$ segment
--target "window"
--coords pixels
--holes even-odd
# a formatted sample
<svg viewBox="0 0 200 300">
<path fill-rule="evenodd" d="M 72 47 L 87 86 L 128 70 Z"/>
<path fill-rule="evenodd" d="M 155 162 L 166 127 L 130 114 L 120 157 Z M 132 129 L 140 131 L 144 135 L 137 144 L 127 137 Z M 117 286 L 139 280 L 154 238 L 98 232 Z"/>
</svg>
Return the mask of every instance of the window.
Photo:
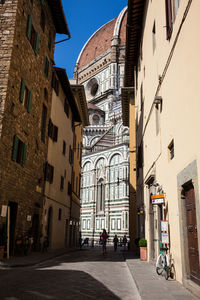
<svg viewBox="0 0 200 300">
<path fill-rule="evenodd" d="M 115 219 L 111 219 L 111 229 L 114 230 L 115 230 Z"/>
<path fill-rule="evenodd" d="M 45 144 L 46 129 L 46 125 L 47 113 L 47 109 L 45 105 L 43 104 L 42 114 L 41 125 L 41 139 Z"/>
<path fill-rule="evenodd" d="M 57 96 L 59 95 L 59 82 L 55 74 L 55 72 L 53 72 L 52 77 L 52 87 L 53 87 L 55 91 Z"/>
<path fill-rule="evenodd" d="M 67 99 L 65 97 L 64 104 L 64 110 L 67 116 L 68 118 L 69 116 L 69 107 Z"/>
<path fill-rule="evenodd" d="M 24 106 L 27 110 L 30 113 L 32 105 L 32 93 L 27 87 L 25 83 L 25 81 L 22 77 L 21 81 L 20 94 L 20 102 L 24 104 Z"/>
<path fill-rule="evenodd" d="M 58 136 L 58 127 L 52 123 L 51 119 L 49 119 L 48 131 L 48 135 L 53 141 L 57 142 Z"/>
<path fill-rule="evenodd" d="M 63 191 L 64 187 L 64 178 L 65 177 L 61 176 L 60 185 L 60 190 Z"/>
<path fill-rule="evenodd" d="M 47 103 L 48 101 L 48 92 L 46 88 L 44 88 L 44 98 Z"/>
<path fill-rule="evenodd" d="M 72 186 L 70 182 L 68 182 L 68 195 L 71 195 L 72 191 Z"/>
<path fill-rule="evenodd" d="M 65 155 L 66 153 L 66 143 L 67 142 L 63 141 L 63 149 L 62 154 Z"/>
<path fill-rule="evenodd" d="M 47 162 L 45 165 L 44 180 L 50 182 L 48 183 L 53 183 L 54 169 L 54 167 Z"/>
<path fill-rule="evenodd" d="M 176 18 L 176 17 L 181 0 L 165 0 L 166 8 L 166 29 L 167 39 L 169 40 L 171 36 L 173 28 L 173 24 Z"/>
<path fill-rule="evenodd" d="M 62 210 L 63 209 L 59 208 L 58 213 L 58 220 L 61 220 L 62 216 Z"/>
<path fill-rule="evenodd" d="M 15 135 L 13 141 L 12 156 L 12 160 L 20 164 L 24 167 L 25 167 L 26 156 L 27 148 L 27 144 L 23 143 L 19 138 L 17 135 Z"/>
<path fill-rule="evenodd" d="M 73 162 L 73 150 L 70 144 L 69 151 L 69 163 L 72 164 Z"/>
<path fill-rule="evenodd" d="M 143 84 L 141 84 L 140 91 L 140 110 L 142 111 L 143 110 L 143 106 L 144 102 L 143 99 L 144 101 L 143 96 Z"/>
<path fill-rule="evenodd" d="M 39 36 L 37 32 L 35 30 L 32 24 L 32 19 L 30 15 L 28 15 L 27 26 L 26 34 L 28 39 L 29 40 L 32 47 L 36 55 L 38 55 L 39 41 Z"/>
<path fill-rule="evenodd" d="M 105 196 L 105 185 L 103 181 L 103 179 L 100 179 L 97 185 L 97 211 L 102 211 L 104 210 Z"/>
<path fill-rule="evenodd" d="M 120 230 L 121 228 L 121 219 L 117 219 L 117 230 Z"/>
<path fill-rule="evenodd" d="M 174 157 L 174 140 L 172 140 L 168 147 L 169 160 L 170 159 L 171 161 Z"/>
<path fill-rule="evenodd" d="M 47 57 L 45 58 L 45 62 L 44 73 L 45 75 L 48 79 L 49 69 L 49 61 Z"/>
<path fill-rule="evenodd" d="M 152 38 L 153 50 L 153 54 L 155 52 L 156 46 L 156 29 L 155 20 L 154 23 L 152 31 Z"/>
<path fill-rule="evenodd" d="M 40 25 L 44 33 L 45 29 L 45 13 L 43 9 L 41 9 L 41 14 Z"/>
</svg>

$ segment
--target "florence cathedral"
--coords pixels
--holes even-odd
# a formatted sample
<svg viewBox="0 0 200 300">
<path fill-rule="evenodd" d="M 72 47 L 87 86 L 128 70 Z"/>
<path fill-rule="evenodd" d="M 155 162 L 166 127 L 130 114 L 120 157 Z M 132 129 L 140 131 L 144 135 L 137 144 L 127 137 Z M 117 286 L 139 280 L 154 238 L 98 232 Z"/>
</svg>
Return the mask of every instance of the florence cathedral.
<svg viewBox="0 0 200 300">
<path fill-rule="evenodd" d="M 122 118 L 121 90 L 124 80 L 125 50 L 127 9 L 125 7 L 117 17 L 104 25 L 91 36 L 82 49 L 76 63 L 74 77 L 78 84 L 84 84 L 88 108 L 90 125 L 84 128 L 83 137 L 82 167 L 81 188 L 81 230 L 82 238 L 88 238 L 98 243 L 100 233 L 105 228 L 109 236 L 109 241 L 112 242 L 114 235 L 117 234 L 119 239 L 129 234 L 129 154 L 128 150 L 129 144 L 129 133 L 128 128 L 123 126 Z"/>
</svg>

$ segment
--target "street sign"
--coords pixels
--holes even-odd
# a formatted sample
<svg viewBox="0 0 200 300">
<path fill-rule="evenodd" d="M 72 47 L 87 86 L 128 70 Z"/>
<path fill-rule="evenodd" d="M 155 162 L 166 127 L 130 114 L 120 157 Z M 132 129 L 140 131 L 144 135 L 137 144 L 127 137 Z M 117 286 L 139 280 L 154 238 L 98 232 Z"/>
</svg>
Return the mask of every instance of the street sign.
<svg viewBox="0 0 200 300">
<path fill-rule="evenodd" d="M 151 195 L 151 198 L 152 204 L 164 204 L 165 203 L 164 194 L 159 194 L 157 195 Z"/>
</svg>

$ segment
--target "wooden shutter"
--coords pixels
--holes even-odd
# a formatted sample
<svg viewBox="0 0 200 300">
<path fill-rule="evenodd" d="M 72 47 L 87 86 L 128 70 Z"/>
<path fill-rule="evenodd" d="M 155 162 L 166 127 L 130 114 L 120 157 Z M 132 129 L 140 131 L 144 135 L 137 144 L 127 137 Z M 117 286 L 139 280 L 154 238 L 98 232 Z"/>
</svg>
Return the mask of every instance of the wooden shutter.
<svg viewBox="0 0 200 300">
<path fill-rule="evenodd" d="M 58 135 L 58 127 L 54 125 L 53 128 L 53 141 L 57 141 Z"/>
<path fill-rule="evenodd" d="M 27 144 L 24 143 L 23 148 L 22 162 L 21 163 L 23 167 L 25 167 L 26 157 L 27 148 Z"/>
<path fill-rule="evenodd" d="M 165 0 L 166 8 L 166 36 L 167 40 L 169 40 L 171 36 L 173 27 L 172 18 L 172 9 L 171 0 Z"/>
<path fill-rule="evenodd" d="M 36 31 L 35 40 L 34 50 L 36 55 L 38 55 L 39 43 L 39 36 L 37 32 Z"/>
<path fill-rule="evenodd" d="M 49 119 L 48 130 L 48 136 L 52 138 L 53 136 L 53 124 L 51 120 L 52 119 Z"/>
<path fill-rule="evenodd" d="M 28 102 L 27 109 L 28 113 L 30 113 L 32 105 L 32 93 L 33 92 L 29 91 L 28 96 Z"/>
<path fill-rule="evenodd" d="M 23 103 L 24 99 L 25 84 L 25 82 L 23 78 L 21 80 L 20 95 L 20 102 Z"/>
<path fill-rule="evenodd" d="M 19 139 L 17 136 L 18 135 L 15 135 L 13 141 L 12 157 L 12 160 L 16 162 L 18 149 Z"/>
<path fill-rule="evenodd" d="M 50 170 L 50 175 L 49 182 L 52 183 L 53 183 L 54 169 L 54 167 L 50 165 L 49 164 Z"/>
<path fill-rule="evenodd" d="M 32 21 L 31 17 L 32 16 L 28 15 L 27 26 L 26 34 L 28 39 L 30 40 L 31 36 Z"/>
</svg>

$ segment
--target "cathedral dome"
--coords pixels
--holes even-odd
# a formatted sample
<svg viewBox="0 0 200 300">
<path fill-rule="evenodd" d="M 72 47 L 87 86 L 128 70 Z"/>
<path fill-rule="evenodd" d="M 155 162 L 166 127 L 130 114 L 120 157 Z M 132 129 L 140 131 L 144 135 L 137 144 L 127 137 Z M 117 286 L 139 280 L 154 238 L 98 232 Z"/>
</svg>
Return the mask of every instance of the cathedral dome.
<svg viewBox="0 0 200 300">
<path fill-rule="evenodd" d="M 97 30 L 89 39 L 85 44 L 78 58 L 77 63 L 79 68 L 81 68 L 86 65 L 106 51 L 111 48 L 112 44 L 113 38 L 118 38 L 118 44 L 121 45 L 125 45 L 126 39 L 126 33 L 127 11 L 127 7 L 121 11 L 121 12 L 118 17 L 110 21 Z"/>
</svg>

